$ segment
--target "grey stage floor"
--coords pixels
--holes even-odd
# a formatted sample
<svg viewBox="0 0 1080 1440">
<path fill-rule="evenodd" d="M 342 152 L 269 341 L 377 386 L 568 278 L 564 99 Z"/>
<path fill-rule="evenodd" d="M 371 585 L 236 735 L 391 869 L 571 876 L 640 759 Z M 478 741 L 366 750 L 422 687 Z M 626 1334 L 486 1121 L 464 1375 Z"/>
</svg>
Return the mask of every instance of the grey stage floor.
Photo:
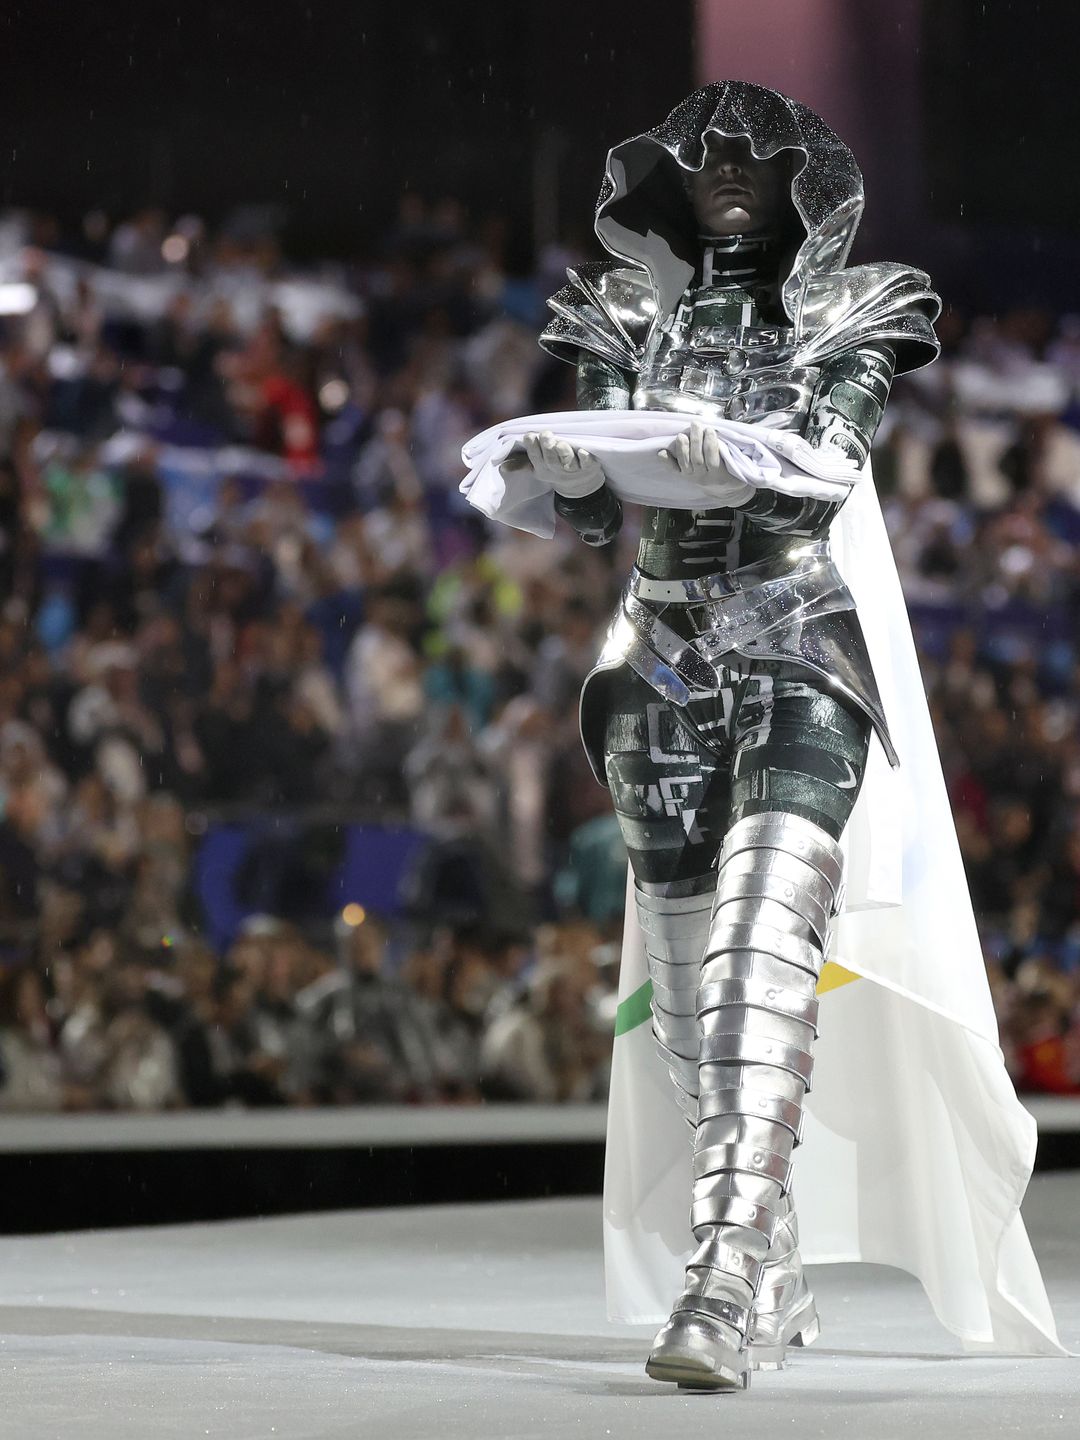
<svg viewBox="0 0 1080 1440">
<path fill-rule="evenodd" d="M 369 1436 L 375 1440 L 579 1436 L 675 1440 L 684 1436 L 901 1437 L 1068 1436 L 1080 1422 L 1080 1361 L 959 1358 L 912 1280 L 895 1271 L 863 1266 L 824 1267 L 813 1273 L 825 1330 L 819 1343 L 780 1374 L 758 1375 L 748 1395 L 687 1395 L 650 1381 L 641 1370 L 650 1332 L 609 1326 L 602 1312 L 599 1202 L 572 1200 L 323 1216 L 0 1240 L 4 1304 L 0 1308 L 0 1435 L 5 1440 L 147 1440 L 151 1437 L 306 1440 Z M 1038 1176 L 1025 1209 L 1066 1344 L 1080 1348 L 1080 1175 Z"/>
</svg>

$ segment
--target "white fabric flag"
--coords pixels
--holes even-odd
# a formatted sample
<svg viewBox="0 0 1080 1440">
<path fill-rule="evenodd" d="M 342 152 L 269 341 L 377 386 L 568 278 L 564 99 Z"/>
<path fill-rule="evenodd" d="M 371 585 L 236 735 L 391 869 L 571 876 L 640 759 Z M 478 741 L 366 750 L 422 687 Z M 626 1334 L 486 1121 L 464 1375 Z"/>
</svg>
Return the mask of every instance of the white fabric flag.
<svg viewBox="0 0 1080 1440">
<path fill-rule="evenodd" d="M 526 467 L 505 478 L 498 467 L 516 452 L 524 456 L 523 435 L 546 430 L 590 451 L 601 464 L 609 483 L 625 501 L 653 505 L 658 483 L 663 484 L 664 504 L 677 509 L 717 508 L 717 493 L 691 476 L 661 473 L 656 454 L 688 429 L 695 417 L 667 411 L 568 411 L 504 421 L 475 436 L 463 447 L 462 458 L 469 472 L 459 488 L 472 505 L 486 515 L 546 539 L 552 537 L 555 526 L 554 491 Z M 734 422 L 709 423 L 719 436 L 723 462 L 733 478 L 798 496 L 838 500 L 848 493 L 859 471 L 842 456 L 816 450 L 795 433 L 770 428 L 767 421 L 753 424 Z"/>
<path fill-rule="evenodd" d="M 859 798 L 842 840 L 848 857 L 846 896 L 819 989 L 823 1001 L 805 1143 L 796 1154 L 795 1183 L 804 1258 L 809 1263 L 861 1260 L 898 1266 L 918 1276 L 939 1319 L 972 1351 L 1064 1354 L 1019 1210 L 1034 1162 L 1036 1132 L 1005 1071 L 984 964 L 903 596 L 870 472 L 836 464 L 787 432 L 720 421 L 713 426 L 749 482 L 800 494 L 826 484 L 851 493 L 829 532 L 833 557 L 855 599 L 900 765 L 893 770 L 875 739 Z M 660 1324 L 682 1286 L 682 1270 L 690 1252 L 691 1137 L 650 1037 L 649 977 L 629 886 L 608 1124 L 604 1217 L 608 1309 L 612 1319 Z M 596 412 L 530 417 L 479 435 L 462 453 L 472 472 L 462 488 L 486 515 L 538 523 L 542 507 L 532 471 L 493 481 L 497 456 L 529 430 L 547 429 L 596 453 L 617 494 L 673 508 L 708 508 L 709 502 L 654 456 L 694 418 L 665 412 Z M 625 489 L 620 460 L 637 426 L 633 482 Z"/>
</svg>

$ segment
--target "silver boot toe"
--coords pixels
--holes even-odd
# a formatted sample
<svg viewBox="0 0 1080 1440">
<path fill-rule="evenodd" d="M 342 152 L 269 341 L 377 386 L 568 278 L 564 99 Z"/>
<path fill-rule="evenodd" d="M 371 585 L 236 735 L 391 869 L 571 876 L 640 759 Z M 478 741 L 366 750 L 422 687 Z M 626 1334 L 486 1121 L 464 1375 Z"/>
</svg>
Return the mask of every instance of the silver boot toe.
<svg viewBox="0 0 1080 1440">
<path fill-rule="evenodd" d="M 750 1356 L 745 1341 L 745 1332 L 739 1323 L 730 1323 L 720 1318 L 722 1307 L 716 1304 L 716 1315 L 708 1315 L 699 1310 L 680 1309 L 681 1301 L 670 1318 L 657 1334 L 645 1366 L 646 1372 L 652 1379 L 675 1383 L 681 1388 L 715 1391 L 731 1391 L 748 1389 L 751 1375 Z M 740 1312 L 743 1324 L 750 1320 L 749 1312 L 731 1305 L 732 1319 L 738 1321 Z"/>
</svg>

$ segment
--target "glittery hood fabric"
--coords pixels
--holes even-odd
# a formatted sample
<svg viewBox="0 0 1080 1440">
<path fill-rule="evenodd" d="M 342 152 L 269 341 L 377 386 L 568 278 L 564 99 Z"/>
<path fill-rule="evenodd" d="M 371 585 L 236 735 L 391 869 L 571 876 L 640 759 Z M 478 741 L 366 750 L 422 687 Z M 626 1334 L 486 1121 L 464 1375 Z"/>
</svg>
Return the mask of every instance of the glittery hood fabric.
<svg viewBox="0 0 1080 1440">
<path fill-rule="evenodd" d="M 756 158 L 767 159 L 785 149 L 793 152 L 791 200 L 803 232 L 789 249 L 783 265 L 781 296 L 787 315 L 794 318 L 801 293 L 811 278 L 843 268 L 864 206 L 862 175 L 851 151 L 815 112 L 781 93 L 747 82 L 727 81 L 707 85 L 686 97 L 657 128 L 622 142 L 611 150 L 597 205 L 595 230 L 609 253 L 643 267 L 649 273 L 661 315 L 670 314 L 695 272 L 700 246 L 681 171 L 700 171 L 705 159 L 705 137 L 712 131 L 728 137 L 746 137 Z"/>
</svg>

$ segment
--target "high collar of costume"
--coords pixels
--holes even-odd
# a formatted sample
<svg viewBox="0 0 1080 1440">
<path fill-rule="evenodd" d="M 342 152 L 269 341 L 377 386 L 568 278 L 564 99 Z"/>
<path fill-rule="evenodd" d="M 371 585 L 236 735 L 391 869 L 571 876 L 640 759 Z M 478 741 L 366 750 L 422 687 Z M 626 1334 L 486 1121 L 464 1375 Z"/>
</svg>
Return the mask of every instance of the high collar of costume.
<svg viewBox="0 0 1080 1440">
<path fill-rule="evenodd" d="M 737 286 L 747 288 L 776 283 L 779 258 L 779 245 L 775 236 L 764 231 L 739 235 L 718 237 L 705 235 L 699 237 L 702 248 L 700 284 L 705 287 L 722 287 Z"/>
</svg>

